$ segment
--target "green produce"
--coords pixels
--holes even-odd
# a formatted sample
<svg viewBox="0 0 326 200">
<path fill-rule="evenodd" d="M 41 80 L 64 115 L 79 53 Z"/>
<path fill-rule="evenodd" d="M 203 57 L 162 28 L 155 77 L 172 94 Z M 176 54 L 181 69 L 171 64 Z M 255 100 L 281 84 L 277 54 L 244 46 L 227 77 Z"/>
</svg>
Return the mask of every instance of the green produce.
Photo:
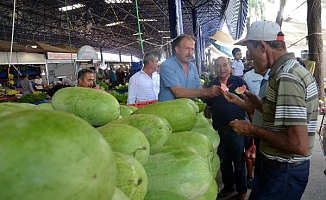
<svg viewBox="0 0 326 200">
<path fill-rule="evenodd" d="M 190 130 L 193 132 L 197 132 L 202 134 L 206 136 L 210 140 L 212 144 L 214 149 L 216 150 L 218 147 L 220 143 L 220 138 L 217 131 L 213 129 L 214 128 L 210 125 L 208 125 L 205 127 L 196 126 L 192 129 Z"/>
<path fill-rule="evenodd" d="M 217 176 L 218 172 L 220 169 L 220 164 L 221 164 L 219 156 L 215 153 L 213 158 L 211 162 L 211 165 L 213 177 L 215 179 Z"/>
<path fill-rule="evenodd" d="M 166 191 L 148 191 L 145 196 L 144 200 L 187 200 L 189 199 L 181 195 L 173 193 L 174 192 Z"/>
<path fill-rule="evenodd" d="M 209 166 L 206 160 L 196 153 L 191 152 L 187 151 L 179 151 L 181 152 L 162 153 L 158 153 L 150 156 L 147 163 L 144 167 L 146 171 L 148 180 L 148 192 L 155 192 L 159 191 L 166 192 L 170 192 L 181 195 L 189 199 L 194 199 L 201 196 L 206 193 L 210 186 L 213 180 L 211 170 L 210 172 Z"/>
<path fill-rule="evenodd" d="M 103 135 L 103 136 L 111 146 L 114 152 L 119 152 L 127 154 L 135 158 L 143 164 L 147 162 L 149 156 L 150 148 L 149 143 L 143 132 L 136 128 L 132 126 L 125 124 L 112 124 L 110 123 L 96 129 Z"/>
<path fill-rule="evenodd" d="M 167 121 L 166 119 L 157 115 L 147 114 L 139 114 L 135 115 L 130 115 L 126 117 L 121 118 L 117 120 L 110 122 L 112 124 L 127 124 L 135 127 L 144 133 L 144 134 L 148 140 L 150 147 L 150 154 L 153 154 L 160 150 L 164 144 L 165 144 L 169 137 L 172 133 L 172 129 L 170 125 Z"/>
<path fill-rule="evenodd" d="M 168 121 L 172 128 L 172 132 L 182 131 L 186 131 L 192 129 L 194 126 L 196 122 L 196 113 L 193 107 L 188 103 L 184 100 L 180 100 L 176 99 L 178 100 L 172 100 L 148 105 L 138 109 L 131 114 L 153 114 L 158 115 L 165 118 Z"/>
<path fill-rule="evenodd" d="M 119 84 L 119 85 L 115 87 L 115 89 L 122 90 L 128 90 L 128 83 L 123 84 L 125 85 Z"/>
<path fill-rule="evenodd" d="M 30 103 L 32 104 L 45 99 L 46 95 L 46 93 L 42 93 L 43 92 L 39 93 L 33 94 L 28 94 L 23 96 L 16 101 L 19 103 Z"/>
<path fill-rule="evenodd" d="M 215 153 L 212 144 L 208 138 L 204 135 L 196 132 L 188 131 L 184 131 L 180 132 L 174 132 L 169 138 L 165 145 L 168 146 L 178 145 L 182 145 L 191 147 L 196 150 L 196 152 L 200 155 L 210 163 Z"/>
<path fill-rule="evenodd" d="M 128 107 L 133 111 L 137 110 L 138 108 L 134 106 L 129 105 L 125 105 Z"/>
<path fill-rule="evenodd" d="M 131 156 L 129 155 L 117 152 L 114 152 L 114 157 L 116 161 L 117 169 L 117 187 L 131 200 L 143 200 L 147 191 L 148 184 L 146 172 L 144 168 L 140 162 Z"/>
<path fill-rule="evenodd" d="M 211 185 L 210 187 L 202 197 L 203 197 L 208 200 L 216 200 L 217 196 L 219 189 L 218 191 L 218 186 L 216 180 L 213 180 Z"/>
<path fill-rule="evenodd" d="M 120 104 L 125 105 L 123 104 L 127 104 L 128 94 L 127 92 L 121 94 L 115 91 L 114 92 L 110 92 L 110 94 L 116 98 Z"/>
<path fill-rule="evenodd" d="M 99 83 L 99 87 L 103 88 L 106 92 L 109 88 L 108 86 L 105 82 L 101 81 Z"/>
<path fill-rule="evenodd" d="M 163 146 L 158 153 L 170 153 L 182 151 L 186 151 L 196 153 L 198 153 L 197 150 L 192 147 L 183 145 L 165 145 L 167 146 Z"/>
<path fill-rule="evenodd" d="M 50 103 L 44 103 L 36 105 L 36 107 L 34 108 L 38 109 L 49 110 L 53 110 L 52 104 Z"/>
<path fill-rule="evenodd" d="M 112 150 L 108 144 L 97 130 L 86 122 L 78 117 L 67 113 L 55 111 L 48 111 L 32 109 L 28 109 L 6 114 L 0 117 L 0 158 L 1 162 L 0 167 L 0 199 L 7 200 L 34 200 L 38 199 L 55 200 L 104 200 L 111 199 L 113 195 L 116 183 L 116 167 Z"/>
<path fill-rule="evenodd" d="M 116 186 L 115 190 L 112 200 L 131 200 L 117 187 Z"/>
<path fill-rule="evenodd" d="M 17 110 L 27 109 L 30 108 L 34 108 L 35 106 L 34 104 L 24 103 L 20 103 L 6 102 L 2 102 L 4 103 L 0 103 L 0 115 L 6 113 Z"/>
<path fill-rule="evenodd" d="M 208 121 L 203 114 L 204 113 L 198 113 L 196 116 L 196 122 L 195 127 L 204 127 L 211 126 Z"/>
<path fill-rule="evenodd" d="M 101 126 L 106 124 L 118 118 L 120 114 L 120 107 L 118 102 L 113 96 L 108 93 L 90 88 L 78 87 L 67 87 L 57 91 L 52 98 L 51 104 L 52 104 L 54 110 L 59 110 L 74 114 L 80 117 L 88 122 L 94 126 Z"/>
<path fill-rule="evenodd" d="M 199 113 L 199 108 L 196 103 L 192 100 L 188 98 L 179 98 L 181 99 L 176 99 L 176 101 L 181 101 L 185 103 L 187 103 L 192 106 L 195 112 L 198 113 Z"/>
<path fill-rule="evenodd" d="M 199 109 L 199 113 L 203 112 L 205 110 L 206 104 L 207 103 L 203 103 L 197 102 L 195 104 L 197 105 Z"/>
<path fill-rule="evenodd" d="M 133 111 L 129 106 L 121 105 L 120 106 L 120 115 L 123 117 L 129 116 Z"/>
</svg>

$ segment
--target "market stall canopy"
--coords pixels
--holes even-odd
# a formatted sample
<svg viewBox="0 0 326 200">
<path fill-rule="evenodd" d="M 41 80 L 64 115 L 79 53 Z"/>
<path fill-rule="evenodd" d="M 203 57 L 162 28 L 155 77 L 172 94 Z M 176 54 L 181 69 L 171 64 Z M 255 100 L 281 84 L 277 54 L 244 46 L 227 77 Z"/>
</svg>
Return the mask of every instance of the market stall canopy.
<svg viewBox="0 0 326 200">
<path fill-rule="evenodd" d="M 32 49 L 34 48 L 40 50 L 40 52 L 46 53 L 47 52 L 58 52 L 65 53 L 69 53 L 71 52 L 67 50 L 62 48 L 57 47 L 47 44 L 36 41 L 32 41 L 28 42 L 22 42 L 19 44 L 26 45 L 26 47 L 30 47 Z"/>
<path fill-rule="evenodd" d="M 231 49 L 221 44 L 219 44 L 216 42 L 211 44 L 213 45 L 213 46 L 224 54 L 228 56 L 226 57 L 231 57 L 231 58 L 233 57 Z"/>
<path fill-rule="evenodd" d="M 213 36 L 210 37 L 210 38 L 223 43 L 231 45 L 235 43 L 235 42 L 231 36 L 229 34 L 219 30 L 217 31 L 216 32 Z"/>
<path fill-rule="evenodd" d="M 216 31 L 221 29 L 225 21 L 232 30 L 231 36 L 235 35 L 235 39 L 239 36 L 237 29 L 243 30 L 244 24 L 243 20 L 237 21 L 234 16 L 240 16 L 244 18 L 247 11 L 244 5 L 248 5 L 248 0 L 184 0 L 180 1 L 162 0 L 138 0 L 138 9 L 136 7 L 135 1 L 131 0 L 120 1 L 116 0 L 91 0 L 47 1 L 19 0 L 16 5 L 15 14 L 17 22 L 14 28 L 15 33 L 14 42 L 37 40 L 51 45 L 58 44 L 65 44 L 71 46 L 80 47 L 84 45 L 89 45 L 97 49 L 102 48 L 103 52 L 118 53 L 125 55 L 141 56 L 139 36 L 138 23 L 140 24 L 145 53 L 155 50 L 162 50 L 169 53 L 171 40 L 170 35 L 170 22 L 169 8 L 173 2 L 180 2 L 182 23 L 184 33 L 193 34 L 201 30 L 203 39 L 207 48 L 213 41 L 210 37 L 213 36 Z M 11 38 L 12 30 L 13 3 L 17 1 L 7 0 L 0 0 L 0 6 L 1 30 L 0 39 Z M 136 8 L 138 10 L 139 17 L 136 13 Z M 237 14 L 241 11 L 241 15 Z"/>
<path fill-rule="evenodd" d="M 78 52 L 80 48 L 78 48 L 70 46 L 63 44 L 56 44 L 58 45 L 54 45 L 52 46 L 57 47 L 63 49 L 70 51 L 68 52 L 77 53 Z"/>
<path fill-rule="evenodd" d="M 17 43 L 13 43 L 13 46 L 12 51 L 15 52 L 25 52 L 38 53 L 42 53 L 42 50 L 38 49 L 30 48 L 26 47 L 26 45 L 21 44 Z M 0 52 L 10 52 L 11 48 L 11 42 L 9 41 L 0 40 Z"/>
<path fill-rule="evenodd" d="M 226 57 L 231 57 L 229 56 L 217 49 L 214 45 L 211 45 L 207 48 L 211 49 L 211 53 L 213 56 L 211 57 L 216 58 L 221 56 Z"/>
</svg>

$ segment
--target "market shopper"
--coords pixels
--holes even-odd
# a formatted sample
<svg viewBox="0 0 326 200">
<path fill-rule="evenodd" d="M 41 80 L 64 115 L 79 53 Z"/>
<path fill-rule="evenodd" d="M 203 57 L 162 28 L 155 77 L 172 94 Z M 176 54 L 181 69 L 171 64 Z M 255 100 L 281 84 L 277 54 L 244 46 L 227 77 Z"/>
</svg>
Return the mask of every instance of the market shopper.
<svg viewBox="0 0 326 200">
<path fill-rule="evenodd" d="M 220 138 L 220 144 L 217 152 L 221 160 L 222 181 L 225 187 L 218 193 L 219 197 L 225 197 L 236 190 L 238 194 L 238 199 L 243 200 L 247 198 L 246 194 L 247 192 L 247 186 L 245 170 L 245 164 L 243 159 L 244 147 L 244 136 L 240 136 L 235 133 L 229 125 L 229 122 L 236 119 L 245 119 L 245 111 L 236 105 L 227 101 L 222 94 L 218 96 L 204 100 L 207 105 L 205 112 L 206 117 L 212 115 L 213 124 L 213 128 L 218 131 Z M 247 86 L 246 82 L 240 77 L 232 75 L 230 63 L 226 57 L 220 57 L 215 60 L 215 74 L 218 76 L 210 82 L 208 86 L 219 85 L 224 84 L 229 86 L 229 93 L 233 92 L 238 87 L 245 85 Z"/>
<path fill-rule="evenodd" d="M 92 70 L 88 69 L 81 69 L 78 73 L 78 87 L 88 87 L 92 88 L 94 85 L 94 72 Z"/>
<path fill-rule="evenodd" d="M 174 40 L 173 45 L 175 49 L 175 56 L 168 59 L 161 64 L 159 73 L 160 75 L 160 90 L 158 98 L 160 102 L 180 98 L 184 98 L 207 97 L 213 97 L 219 95 L 219 86 L 215 85 L 209 88 L 202 88 L 198 74 L 197 68 L 191 61 L 194 53 L 195 43 L 195 38 L 190 35 L 184 34 L 179 36 Z"/>
<path fill-rule="evenodd" d="M 29 74 L 24 74 L 23 77 L 24 77 L 23 80 L 20 81 L 20 84 L 23 90 L 22 93 L 23 96 L 29 94 L 33 94 L 34 90 L 33 89 L 32 83 L 29 79 Z"/>
<path fill-rule="evenodd" d="M 152 100 L 156 100 L 158 99 L 159 87 L 160 82 L 159 81 L 159 74 L 157 73 L 159 65 L 158 56 L 156 53 L 146 53 L 143 60 L 144 64 L 144 67 L 139 71 L 130 77 L 128 87 L 128 99 L 127 103 L 129 104 L 133 104 L 139 102 Z"/>
<path fill-rule="evenodd" d="M 240 135 L 258 137 L 260 141 L 261 170 L 255 172 L 255 179 L 253 188 L 250 195 L 250 199 L 300 199 L 306 187 L 308 180 L 311 155 L 314 143 L 318 112 L 318 97 L 319 97 L 317 85 L 311 73 L 297 62 L 294 54 L 287 52 L 284 40 L 284 34 L 281 32 L 280 27 L 277 23 L 268 21 L 257 21 L 252 24 L 249 29 L 246 38 L 235 44 L 239 45 L 243 45 L 247 46 L 251 57 L 254 61 L 255 65 L 263 66 L 270 68 L 267 94 L 262 100 L 251 93 L 245 92 L 244 99 L 254 108 L 262 112 L 262 127 L 257 126 L 243 120 L 235 120 L 229 123 L 231 127 Z"/>
<path fill-rule="evenodd" d="M 35 88 L 36 90 L 41 91 L 43 90 L 43 82 L 42 78 L 38 75 L 37 74 L 35 80 L 34 78 Z"/>
</svg>

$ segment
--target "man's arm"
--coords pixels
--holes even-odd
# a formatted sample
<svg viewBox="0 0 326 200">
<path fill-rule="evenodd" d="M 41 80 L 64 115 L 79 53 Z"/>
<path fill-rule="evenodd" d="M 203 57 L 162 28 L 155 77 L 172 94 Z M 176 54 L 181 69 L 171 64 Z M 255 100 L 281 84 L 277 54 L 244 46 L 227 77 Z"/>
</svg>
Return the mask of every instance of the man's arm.
<svg viewBox="0 0 326 200">
<path fill-rule="evenodd" d="M 309 148 L 309 142 L 307 130 L 307 126 L 288 126 L 285 132 L 276 132 L 265 129 L 254 125 L 244 120 L 235 120 L 230 122 L 230 125 L 237 134 L 246 136 L 250 136 L 257 137 L 262 140 L 272 145 L 276 148 L 290 153 L 306 156 L 308 152 Z"/>
<path fill-rule="evenodd" d="M 195 97 L 204 98 L 211 98 L 216 96 L 220 94 L 220 90 L 219 86 L 215 85 L 214 85 L 209 88 L 201 88 L 191 89 L 179 86 L 174 87 L 170 87 L 170 89 L 176 97 L 177 98 L 197 98 Z"/>
<path fill-rule="evenodd" d="M 136 80 L 136 76 L 132 77 L 131 77 L 129 81 L 128 88 L 128 95 L 127 104 L 132 104 L 136 103 L 137 89 Z"/>
<path fill-rule="evenodd" d="M 226 92 L 225 94 L 224 92 L 224 97 L 227 101 L 236 105 L 239 106 L 239 107 L 247 112 L 249 113 L 247 114 L 254 114 L 255 108 L 246 103 L 245 101 L 236 95 L 232 93 L 228 92 Z"/>
</svg>

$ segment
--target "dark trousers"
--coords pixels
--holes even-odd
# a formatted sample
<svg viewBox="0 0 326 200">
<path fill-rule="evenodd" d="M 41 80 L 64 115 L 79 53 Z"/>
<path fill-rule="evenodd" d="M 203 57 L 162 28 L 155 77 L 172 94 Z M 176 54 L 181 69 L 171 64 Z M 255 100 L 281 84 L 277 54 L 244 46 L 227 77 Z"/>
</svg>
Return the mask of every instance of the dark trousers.
<svg viewBox="0 0 326 200">
<path fill-rule="evenodd" d="M 244 147 L 244 136 L 239 136 L 231 129 L 226 130 L 224 129 L 218 129 L 218 134 L 219 132 L 221 142 L 218 149 L 218 154 L 221 160 L 221 167 L 220 169 L 222 173 L 222 179 L 224 186 L 229 189 L 234 188 L 234 184 L 236 187 L 236 191 L 240 194 L 247 193 L 247 188 L 246 173 L 245 164 L 243 159 Z"/>
<path fill-rule="evenodd" d="M 303 193 L 306 187 L 308 180 L 310 164 L 310 161 L 306 161 L 298 165 L 288 164 L 277 164 L 276 161 L 268 161 L 259 154 L 260 158 L 259 161 L 260 161 L 259 165 L 254 166 L 260 170 L 255 170 L 255 176 L 253 188 L 250 195 L 249 200 L 278 200 L 287 199 L 296 200 L 300 200 Z"/>
</svg>

